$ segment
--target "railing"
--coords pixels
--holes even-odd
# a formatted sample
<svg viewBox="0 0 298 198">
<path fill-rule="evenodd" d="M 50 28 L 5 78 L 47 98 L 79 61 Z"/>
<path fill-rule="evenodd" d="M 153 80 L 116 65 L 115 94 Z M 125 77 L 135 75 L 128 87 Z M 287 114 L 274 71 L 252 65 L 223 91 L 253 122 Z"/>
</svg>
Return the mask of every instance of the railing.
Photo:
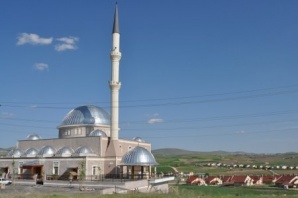
<svg viewBox="0 0 298 198">
<path fill-rule="evenodd" d="M 138 180 L 145 179 L 149 179 L 149 176 L 146 174 L 141 175 L 135 174 L 136 175 L 128 174 L 99 174 L 97 175 L 86 175 L 84 179 L 84 181 L 97 182 L 121 182 Z M 51 180 L 56 180 L 69 181 L 69 176 L 65 177 L 65 175 L 45 175 L 45 177 L 44 177 L 40 175 L 36 177 L 38 178 L 36 179 Z M 12 177 L 17 180 L 33 180 L 34 178 L 34 174 L 16 174 Z M 80 177 L 78 174 L 77 176 L 73 176 L 73 181 L 78 181 Z"/>
</svg>

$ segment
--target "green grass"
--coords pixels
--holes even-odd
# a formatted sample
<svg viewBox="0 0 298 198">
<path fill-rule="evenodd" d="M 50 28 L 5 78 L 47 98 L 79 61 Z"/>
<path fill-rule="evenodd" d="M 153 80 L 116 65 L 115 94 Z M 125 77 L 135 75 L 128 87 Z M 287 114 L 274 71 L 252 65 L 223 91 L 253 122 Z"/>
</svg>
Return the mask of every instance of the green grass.
<svg viewBox="0 0 298 198">
<path fill-rule="evenodd" d="M 176 155 L 159 155 L 154 156 L 159 163 L 161 165 L 157 167 L 157 171 L 166 173 L 174 171 L 170 167 L 175 167 L 178 171 L 186 173 L 191 172 L 207 173 L 210 175 L 222 175 L 247 174 L 273 174 L 270 172 L 265 170 L 248 168 L 233 168 L 231 169 L 227 167 L 207 167 L 206 164 L 209 163 L 223 163 L 233 165 L 231 164 L 258 165 L 269 165 L 273 166 L 280 165 L 280 166 L 285 165 L 298 166 L 298 154 L 286 154 L 264 155 L 229 155 L 207 154 L 198 154 Z M 298 174 L 298 170 L 272 170 L 280 174 Z"/>
<path fill-rule="evenodd" d="M 229 197 L 239 197 L 237 196 L 244 197 L 273 197 L 290 196 L 294 197 L 298 196 L 298 191 L 279 189 L 281 188 L 263 187 L 229 187 L 207 186 L 194 186 L 184 185 L 179 187 L 179 194 L 187 194 L 187 196 L 192 197 L 190 196 L 197 197 L 224 197 L 222 198 Z"/>
<path fill-rule="evenodd" d="M 147 194 L 143 193 L 131 194 L 124 194 L 102 195 L 94 193 L 90 194 L 25 194 L 21 195 L 19 194 L 13 195 L 11 194 L 6 197 L 13 198 L 73 198 L 119 198 L 177 198 L 224 198 L 237 197 L 254 198 L 259 197 L 263 198 L 276 197 L 298 197 L 298 190 L 285 190 L 280 188 L 268 187 L 230 187 L 208 186 L 198 186 L 182 185 L 180 186 L 170 186 L 170 194 Z M 0 197 L 7 198 L 1 194 L 0 193 Z"/>
</svg>

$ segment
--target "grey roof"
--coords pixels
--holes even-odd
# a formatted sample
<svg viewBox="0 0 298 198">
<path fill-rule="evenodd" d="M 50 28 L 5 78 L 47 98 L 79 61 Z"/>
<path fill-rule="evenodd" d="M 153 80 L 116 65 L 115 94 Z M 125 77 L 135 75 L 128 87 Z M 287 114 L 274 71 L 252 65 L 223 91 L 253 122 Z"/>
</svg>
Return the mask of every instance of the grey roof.
<svg viewBox="0 0 298 198">
<path fill-rule="evenodd" d="M 38 155 L 54 155 L 55 153 L 55 149 L 53 147 L 49 146 L 44 146 L 38 153 Z"/>
<path fill-rule="evenodd" d="M 142 143 L 146 141 L 144 140 L 140 137 L 135 137 L 131 140 L 136 141 L 141 143 L 142 141 Z"/>
<path fill-rule="evenodd" d="M 69 155 L 73 154 L 73 150 L 70 148 L 65 146 L 65 147 L 60 148 L 56 153 L 56 155 Z"/>
<path fill-rule="evenodd" d="M 88 105 L 86 106 L 81 106 L 76 108 L 72 110 L 66 115 L 61 124 L 59 127 L 70 125 L 110 125 L 110 116 L 106 111 L 99 107 L 92 105 Z"/>
<path fill-rule="evenodd" d="M 111 33 L 120 33 L 119 27 L 118 12 L 118 7 L 116 2 L 116 4 L 115 10 L 114 17 L 113 32 Z"/>
<path fill-rule="evenodd" d="M 38 135 L 34 133 L 30 134 L 26 137 L 26 140 L 38 140 L 42 138 Z"/>
<path fill-rule="evenodd" d="M 88 136 L 96 136 L 107 137 L 106 133 L 104 131 L 97 129 L 92 131 L 91 131 Z"/>
<path fill-rule="evenodd" d="M 13 149 L 9 151 L 7 155 L 9 157 L 20 157 L 22 155 L 22 151 L 19 149 Z"/>
<path fill-rule="evenodd" d="M 92 154 L 93 152 L 89 147 L 85 146 L 80 146 L 82 147 L 78 147 L 75 151 L 76 154 Z"/>
<path fill-rule="evenodd" d="M 30 148 L 25 151 L 24 156 L 36 156 L 38 152 L 38 150 L 34 148 Z"/>
<path fill-rule="evenodd" d="M 139 146 L 136 147 L 124 155 L 121 160 L 120 165 L 131 166 L 153 166 L 158 165 L 158 164 L 155 159 L 151 152 L 144 148 Z"/>
</svg>

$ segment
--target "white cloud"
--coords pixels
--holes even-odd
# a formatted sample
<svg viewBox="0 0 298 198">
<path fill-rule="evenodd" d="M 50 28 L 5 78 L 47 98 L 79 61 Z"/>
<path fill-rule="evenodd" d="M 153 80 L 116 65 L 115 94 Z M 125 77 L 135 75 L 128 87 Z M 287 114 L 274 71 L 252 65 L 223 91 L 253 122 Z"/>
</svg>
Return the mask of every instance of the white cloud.
<svg viewBox="0 0 298 198">
<path fill-rule="evenodd" d="M 31 108 L 37 108 L 39 106 L 35 105 L 31 105 Z"/>
<path fill-rule="evenodd" d="M 243 130 L 236 132 L 236 134 L 247 134 L 247 132 Z"/>
<path fill-rule="evenodd" d="M 15 117 L 15 114 L 7 112 L 3 112 L 0 114 L 0 118 L 11 118 Z"/>
<path fill-rule="evenodd" d="M 67 37 L 64 37 L 56 39 L 56 40 L 61 42 L 60 44 L 56 44 L 55 46 L 55 50 L 60 52 L 61 51 L 70 50 L 74 50 L 78 48 L 76 44 L 77 41 L 79 41 L 79 38 L 71 36 Z"/>
<path fill-rule="evenodd" d="M 48 64 L 42 63 L 36 63 L 34 66 L 36 67 L 34 68 L 40 71 L 43 71 L 48 70 L 49 67 Z"/>
<path fill-rule="evenodd" d="M 148 122 L 150 124 L 160 123 L 164 121 L 163 119 L 157 118 L 151 118 L 153 119 L 149 119 Z"/>
<path fill-rule="evenodd" d="M 18 45 L 30 44 L 33 45 L 48 45 L 52 43 L 53 39 L 52 37 L 50 38 L 41 38 L 39 35 L 35 34 L 22 33 L 16 38 L 18 39 L 17 44 Z"/>
</svg>

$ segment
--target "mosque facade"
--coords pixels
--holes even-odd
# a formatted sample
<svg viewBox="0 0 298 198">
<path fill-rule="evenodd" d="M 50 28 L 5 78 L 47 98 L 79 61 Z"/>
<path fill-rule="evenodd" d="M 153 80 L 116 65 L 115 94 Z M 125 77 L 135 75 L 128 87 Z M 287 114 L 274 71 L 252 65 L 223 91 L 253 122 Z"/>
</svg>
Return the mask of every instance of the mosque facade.
<svg viewBox="0 0 298 198">
<path fill-rule="evenodd" d="M 58 127 L 58 137 L 51 139 L 43 139 L 37 134 L 29 134 L 26 139 L 17 141 L 16 148 L 10 151 L 7 156 L 0 158 L 0 170 L 2 174 L 7 176 L 14 175 L 21 179 L 32 179 L 34 175 L 48 179 L 62 179 L 67 180 L 71 174 L 74 179 L 78 179 L 82 174 L 85 179 L 91 178 L 97 180 L 99 175 L 106 177 L 121 177 L 125 175 L 128 177 L 134 178 L 136 174 L 141 172 L 142 177 L 151 175 L 151 168 L 157 165 L 153 155 L 151 153 L 151 144 L 138 137 L 129 140 L 119 138 L 119 92 L 121 85 L 119 78 L 119 66 L 121 57 L 120 46 L 120 36 L 118 16 L 118 9 L 116 4 L 114 19 L 112 38 L 112 49 L 110 53 L 111 65 L 111 80 L 108 85 L 111 91 L 111 115 L 100 107 L 92 105 L 86 105 L 75 108 L 68 112 Z"/>
</svg>

